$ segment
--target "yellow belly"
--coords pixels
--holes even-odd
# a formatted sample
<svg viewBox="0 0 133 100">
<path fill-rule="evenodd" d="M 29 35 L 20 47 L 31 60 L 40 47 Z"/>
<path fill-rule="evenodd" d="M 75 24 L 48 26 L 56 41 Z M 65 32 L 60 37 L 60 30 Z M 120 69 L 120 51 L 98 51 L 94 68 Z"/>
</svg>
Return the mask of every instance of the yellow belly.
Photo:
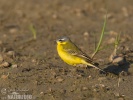
<svg viewBox="0 0 133 100">
<path fill-rule="evenodd" d="M 59 50 L 58 49 L 58 53 L 62 60 L 68 64 L 71 65 L 76 66 L 78 64 L 82 64 L 82 59 L 78 57 L 72 55 L 63 51 Z"/>
</svg>

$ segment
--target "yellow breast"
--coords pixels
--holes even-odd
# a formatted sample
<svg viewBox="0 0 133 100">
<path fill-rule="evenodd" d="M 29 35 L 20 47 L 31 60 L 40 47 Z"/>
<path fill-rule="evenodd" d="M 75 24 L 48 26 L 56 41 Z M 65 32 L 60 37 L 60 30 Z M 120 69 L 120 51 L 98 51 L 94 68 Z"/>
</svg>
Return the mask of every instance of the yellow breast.
<svg viewBox="0 0 133 100">
<path fill-rule="evenodd" d="M 76 66 L 77 64 L 81 64 L 82 63 L 82 59 L 76 56 L 70 54 L 64 50 L 63 51 L 63 47 L 61 45 L 57 45 L 57 50 L 59 55 L 63 61 L 70 65 Z"/>
</svg>

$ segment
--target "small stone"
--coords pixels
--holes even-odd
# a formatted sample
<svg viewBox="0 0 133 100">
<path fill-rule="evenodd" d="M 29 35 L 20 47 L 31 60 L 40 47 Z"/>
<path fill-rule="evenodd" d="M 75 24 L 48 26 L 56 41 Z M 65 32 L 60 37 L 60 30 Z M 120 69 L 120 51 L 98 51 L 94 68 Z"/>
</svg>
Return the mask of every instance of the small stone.
<svg viewBox="0 0 133 100">
<path fill-rule="evenodd" d="M 115 42 L 115 38 L 114 37 L 110 38 L 107 42 L 109 44 L 111 44 Z"/>
<path fill-rule="evenodd" d="M 84 32 L 83 35 L 85 36 L 89 36 L 89 33 L 88 32 Z"/>
<path fill-rule="evenodd" d="M 12 28 L 8 31 L 11 33 L 16 33 L 18 30 L 16 28 Z"/>
<path fill-rule="evenodd" d="M 116 63 L 120 65 L 124 64 L 125 62 L 126 64 L 126 61 L 124 57 L 119 56 L 115 56 L 113 59 L 112 63 L 116 64 L 114 63 Z"/>
<path fill-rule="evenodd" d="M 93 89 L 94 92 L 99 92 L 99 90 L 97 89 Z"/>
<path fill-rule="evenodd" d="M 123 94 L 120 96 L 125 97 L 125 95 Z"/>
<path fill-rule="evenodd" d="M 36 63 L 38 61 L 36 59 L 32 59 L 32 61 L 30 62 Z"/>
<path fill-rule="evenodd" d="M 77 79 L 78 78 L 81 78 L 83 76 L 80 74 L 76 74 Z"/>
<path fill-rule="evenodd" d="M 103 88 L 106 86 L 103 84 L 98 85 Z"/>
<path fill-rule="evenodd" d="M 83 34 L 84 36 L 84 40 L 86 40 L 87 42 L 89 35 L 89 33 L 88 32 L 84 32 Z"/>
<path fill-rule="evenodd" d="M 11 65 L 7 62 L 2 62 L 4 63 L 0 64 L 0 67 L 2 67 L 6 68 L 10 66 Z"/>
<path fill-rule="evenodd" d="M 90 74 L 88 77 L 89 79 L 93 77 L 91 76 Z"/>
<path fill-rule="evenodd" d="M 83 16 L 85 11 L 81 9 L 78 9 L 78 8 L 74 10 L 74 13 L 77 14 L 75 15 L 79 17 Z"/>
<path fill-rule="evenodd" d="M 107 15 L 107 19 L 113 19 L 114 17 L 113 13 L 109 13 L 106 15 L 104 15 L 104 17 L 105 19 Z"/>
<path fill-rule="evenodd" d="M 52 92 L 52 88 L 50 86 L 48 89 L 49 92 Z"/>
<path fill-rule="evenodd" d="M 82 90 L 87 90 L 88 88 L 87 87 L 83 87 Z"/>
<path fill-rule="evenodd" d="M 9 75 L 9 72 L 8 75 L 2 75 L 1 78 L 3 79 L 7 79 Z"/>
<path fill-rule="evenodd" d="M 14 57 L 15 56 L 15 52 L 13 51 L 9 51 L 8 50 L 7 55 L 10 56 Z"/>
<path fill-rule="evenodd" d="M 57 19 L 58 18 L 57 14 L 53 14 L 52 17 L 53 19 Z"/>
<path fill-rule="evenodd" d="M 18 66 L 19 65 L 15 64 L 10 67 L 14 68 L 17 68 Z"/>
<path fill-rule="evenodd" d="M 61 78 L 57 78 L 58 83 L 59 82 L 61 82 L 65 79 Z"/>
<path fill-rule="evenodd" d="M 114 93 L 115 96 L 118 97 L 121 95 L 118 93 Z"/>
<path fill-rule="evenodd" d="M 44 92 L 40 92 L 41 95 L 45 93 Z"/>
<path fill-rule="evenodd" d="M 19 28 L 19 26 L 18 25 L 14 25 L 10 24 L 11 25 L 7 25 L 4 27 L 8 29 L 10 33 L 14 33 L 18 32 Z"/>
</svg>

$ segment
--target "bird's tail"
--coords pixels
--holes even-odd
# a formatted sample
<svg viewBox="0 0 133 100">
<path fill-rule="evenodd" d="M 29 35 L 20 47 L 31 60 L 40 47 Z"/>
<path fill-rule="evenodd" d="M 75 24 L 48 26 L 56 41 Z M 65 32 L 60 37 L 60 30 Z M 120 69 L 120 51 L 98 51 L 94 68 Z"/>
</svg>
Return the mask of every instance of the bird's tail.
<svg viewBox="0 0 133 100">
<path fill-rule="evenodd" d="M 87 65 L 95 68 L 105 73 L 107 72 L 97 66 L 93 64 L 86 62 L 85 62 Z"/>
</svg>

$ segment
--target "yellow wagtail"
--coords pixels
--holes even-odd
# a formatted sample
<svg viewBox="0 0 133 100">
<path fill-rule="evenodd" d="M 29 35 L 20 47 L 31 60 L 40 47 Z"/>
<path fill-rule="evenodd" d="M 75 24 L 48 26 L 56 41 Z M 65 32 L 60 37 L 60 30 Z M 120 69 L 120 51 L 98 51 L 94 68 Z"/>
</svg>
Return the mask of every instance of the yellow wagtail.
<svg viewBox="0 0 133 100">
<path fill-rule="evenodd" d="M 79 64 L 83 64 L 93 67 L 102 71 L 104 72 L 106 71 L 104 71 L 95 65 L 95 64 L 89 56 L 86 55 L 88 54 L 85 54 L 82 50 L 81 52 L 81 48 L 80 50 L 68 37 L 64 37 L 56 40 L 57 44 L 57 50 L 59 55 L 63 61 L 70 65 L 75 66 Z"/>
</svg>

